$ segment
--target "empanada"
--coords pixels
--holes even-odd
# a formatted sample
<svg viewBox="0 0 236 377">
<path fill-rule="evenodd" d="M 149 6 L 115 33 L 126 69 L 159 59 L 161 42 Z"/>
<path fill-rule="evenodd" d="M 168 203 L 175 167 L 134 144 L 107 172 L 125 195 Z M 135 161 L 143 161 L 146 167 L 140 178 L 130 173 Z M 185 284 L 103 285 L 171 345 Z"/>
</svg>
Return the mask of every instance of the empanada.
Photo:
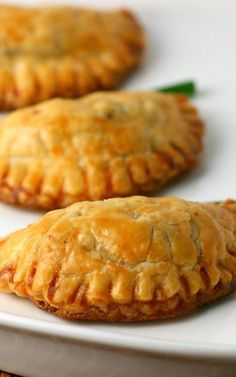
<svg viewBox="0 0 236 377">
<path fill-rule="evenodd" d="M 150 192 L 195 166 L 201 150 L 203 129 L 195 108 L 190 105 L 185 97 L 151 92 L 136 93 L 128 92 L 90 94 L 78 100 L 54 99 L 38 105 L 16 111 L 0 121 L 0 199 L 7 202 L 33 207 L 39 207 L 47 209 L 59 208 L 81 200 L 95 200 L 117 196 L 126 196 L 137 193 Z"/>
<path fill-rule="evenodd" d="M 57 96 L 64 97 L 77 97 L 96 90 L 112 88 L 122 81 L 129 72 L 135 68 L 142 58 L 145 45 L 145 38 L 143 30 L 131 12 L 123 10 L 109 12 L 69 7 L 58 7 L 24 8 L 5 5 L 0 5 L 0 110 L 7 110 L 17 108 Z"/>
<path fill-rule="evenodd" d="M 102 201 L 77 203 L 67 208 L 51 212 L 35 223 L 24 229 L 16 232 L 2 240 L 0 244 L 0 290 L 4 292 L 14 292 L 18 295 L 28 297 L 40 307 L 65 318 L 76 319 L 118 321 L 149 320 L 177 316 L 191 311 L 201 305 L 235 291 L 236 263 L 236 201 L 227 201 L 221 205 L 195 203 L 174 198 L 149 198 L 136 196 L 128 198 L 118 198 Z"/>
</svg>

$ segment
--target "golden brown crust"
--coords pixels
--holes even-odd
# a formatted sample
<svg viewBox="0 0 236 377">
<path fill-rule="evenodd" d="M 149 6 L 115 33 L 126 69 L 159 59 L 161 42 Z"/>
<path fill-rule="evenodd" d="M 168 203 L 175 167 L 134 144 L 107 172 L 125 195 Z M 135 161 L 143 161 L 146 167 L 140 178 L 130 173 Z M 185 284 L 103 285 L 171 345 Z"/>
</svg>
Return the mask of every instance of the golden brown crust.
<svg viewBox="0 0 236 377">
<path fill-rule="evenodd" d="M 78 203 L 64 209 L 51 212 L 34 224 L 3 239 L 0 245 L 0 290 L 28 297 L 42 308 L 65 318 L 76 319 L 118 321 L 133 321 L 175 317 L 192 311 L 199 306 L 235 291 L 236 263 L 236 202 L 226 202 L 221 205 L 202 204 L 173 198 L 159 198 L 131 197 L 112 199 L 105 201 Z"/>
<path fill-rule="evenodd" d="M 0 5 L 0 110 L 9 110 L 36 103 L 49 98 L 58 96 L 63 97 L 77 97 L 96 90 L 114 88 L 141 61 L 145 44 L 144 32 L 131 12 L 124 10 L 106 12 L 70 7 L 61 7 L 23 8 L 4 5 Z"/>
<path fill-rule="evenodd" d="M 148 192 L 159 188 L 174 178 L 193 168 L 197 163 L 202 147 L 203 126 L 195 108 L 193 108 L 185 97 L 149 92 L 123 92 L 113 93 L 93 93 L 79 100 L 68 100 L 56 99 L 12 113 L 1 121 L 0 136 L 0 200 L 24 206 L 49 209 L 58 208 L 83 200 L 97 200 L 105 198 Z"/>
</svg>

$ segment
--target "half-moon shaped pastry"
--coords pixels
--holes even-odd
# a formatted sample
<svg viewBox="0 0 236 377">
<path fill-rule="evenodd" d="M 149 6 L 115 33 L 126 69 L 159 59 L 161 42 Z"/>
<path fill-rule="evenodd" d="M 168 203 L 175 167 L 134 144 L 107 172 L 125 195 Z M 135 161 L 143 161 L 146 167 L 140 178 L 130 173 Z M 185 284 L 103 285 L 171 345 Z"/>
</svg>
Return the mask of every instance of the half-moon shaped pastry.
<svg viewBox="0 0 236 377">
<path fill-rule="evenodd" d="M 91 94 L 78 100 L 54 99 L 38 105 L 16 111 L 0 121 L 0 200 L 25 206 L 49 209 L 63 207 L 81 200 L 95 200 L 117 196 L 125 196 L 154 190 L 195 166 L 202 147 L 202 123 L 197 114 L 196 109 L 191 106 L 185 97 L 149 92 L 138 93 L 116 92 Z"/>
<path fill-rule="evenodd" d="M 142 58 L 145 44 L 145 39 L 143 30 L 131 12 L 125 10 L 111 11 L 98 11 L 73 7 L 58 7 L 24 8 L 5 5 L 0 5 L 0 110 L 7 110 L 17 108 L 38 102 L 55 96 L 66 97 L 77 97 L 96 90 L 112 88 L 122 81 L 127 75 L 132 70 L 139 64 Z"/>
<path fill-rule="evenodd" d="M 0 244 L 0 290 L 4 292 L 14 292 L 18 295 L 28 297 L 40 307 L 64 318 L 92 320 L 119 321 L 149 320 L 173 317 L 195 310 L 199 306 L 235 291 L 236 263 L 236 202 L 228 201 L 221 205 L 203 204 L 172 198 L 149 198 L 136 196 L 128 198 L 117 198 L 104 201 L 77 203 L 67 208 L 51 212 L 35 223 L 24 229 L 16 232 L 2 240 Z"/>
</svg>

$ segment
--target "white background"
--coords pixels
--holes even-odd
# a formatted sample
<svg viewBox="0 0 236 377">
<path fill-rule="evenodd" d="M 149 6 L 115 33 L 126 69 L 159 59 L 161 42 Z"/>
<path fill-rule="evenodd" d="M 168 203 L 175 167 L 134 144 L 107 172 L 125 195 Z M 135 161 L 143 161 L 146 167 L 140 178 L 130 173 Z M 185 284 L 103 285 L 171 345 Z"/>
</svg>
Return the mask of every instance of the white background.
<svg viewBox="0 0 236 377">
<path fill-rule="evenodd" d="M 104 0 L 102 1 L 71 1 L 67 3 L 102 6 L 129 5 L 139 16 L 147 32 L 148 38 L 148 47 L 146 57 L 142 68 L 136 72 L 132 76 L 123 87 L 133 89 L 146 89 L 187 79 L 195 79 L 198 86 L 198 94 L 193 100 L 198 107 L 206 125 L 205 150 L 199 167 L 192 173 L 161 191 L 161 195 L 173 195 L 194 200 L 218 200 L 230 197 L 236 197 L 236 175 L 235 171 L 236 151 L 236 18 L 236 4 L 235 0 L 227 1 L 194 1 L 186 0 L 132 1 Z M 235 349 L 236 345 L 236 325 L 235 316 L 236 308 L 235 295 L 202 310 L 193 315 L 173 321 L 135 325 L 115 325 L 67 323 L 40 311 L 28 302 L 13 296 L 1 295 L 0 300 L 0 307 L 3 312 L 13 313 L 28 317 L 37 318 L 61 324 L 64 328 L 78 331 L 83 328 L 95 331 L 99 330 L 108 333 L 111 338 L 117 334 L 126 334 L 141 338 L 172 341 L 179 342 L 208 345 L 212 347 L 226 345 Z M 0 204 L 0 231 L 2 235 L 29 223 L 42 214 L 36 211 L 27 211 Z M 33 3 L 47 3 L 40 1 Z"/>
</svg>

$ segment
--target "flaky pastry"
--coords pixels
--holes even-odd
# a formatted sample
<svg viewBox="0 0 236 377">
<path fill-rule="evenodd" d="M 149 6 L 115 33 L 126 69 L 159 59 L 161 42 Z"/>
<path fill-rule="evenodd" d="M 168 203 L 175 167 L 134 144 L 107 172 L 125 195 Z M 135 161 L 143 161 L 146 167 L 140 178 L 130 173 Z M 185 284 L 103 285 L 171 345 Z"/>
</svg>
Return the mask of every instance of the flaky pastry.
<svg viewBox="0 0 236 377">
<path fill-rule="evenodd" d="M 55 7 L 27 8 L 4 5 L 0 5 L 0 110 L 7 110 L 33 104 L 52 97 L 77 97 L 96 90 L 112 88 L 122 81 L 129 72 L 135 68 L 142 58 L 145 45 L 145 39 L 143 30 L 131 12 L 125 10 L 113 11 L 102 11 L 68 7 Z"/>
<path fill-rule="evenodd" d="M 203 127 L 195 108 L 191 106 L 185 97 L 151 92 L 115 92 L 106 93 L 102 92 L 89 95 L 77 100 L 56 99 L 34 106 L 16 111 L 0 121 L 0 200 L 25 206 L 49 209 L 60 208 L 81 200 L 97 200 L 117 196 L 124 196 L 151 191 L 158 188 L 196 165 L 202 146 Z"/>
<path fill-rule="evenodd" d="M 134 196 L 129 198 L 118 198 L 102 201 L 77 203 L 67 208 L 50 212 L 37 222 L 1 240 L 0 249 L 0 291 L 13 293 L 30 298 L 36 305 L 61 317 L 72 319 L 119 321 L 149 320 L 172 317 L 190 312 L 200 305 L 216 299 L 235 291 L 236 263 L 236 202 L 229 200 L 221 205 L 195 203 L 174 198 L 150 198 Z"/>
</svg>

